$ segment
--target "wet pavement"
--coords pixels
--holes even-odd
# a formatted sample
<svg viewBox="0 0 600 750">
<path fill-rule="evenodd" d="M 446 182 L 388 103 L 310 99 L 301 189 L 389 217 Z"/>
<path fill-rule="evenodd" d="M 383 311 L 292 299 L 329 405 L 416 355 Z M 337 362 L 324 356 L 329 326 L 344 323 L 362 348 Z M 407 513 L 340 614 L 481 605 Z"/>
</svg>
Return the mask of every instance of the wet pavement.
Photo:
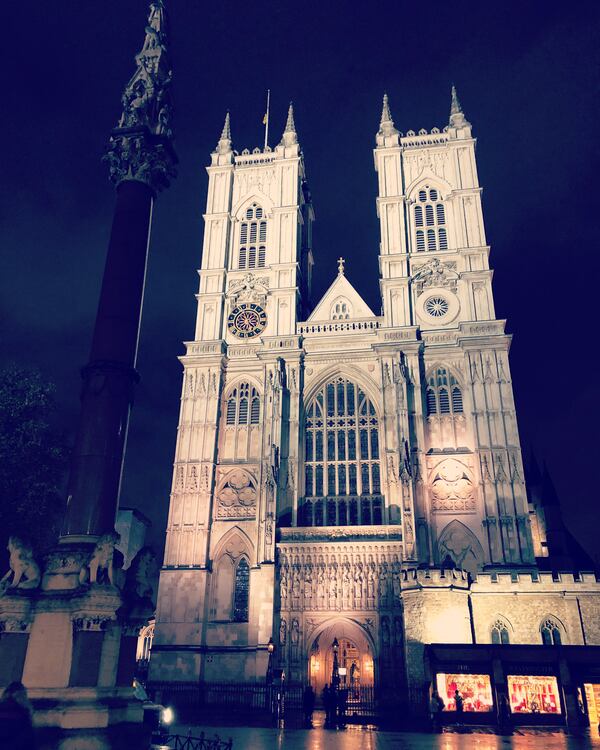
<svg viewBox="0 0 600 750">
<path fill-rule="evenodd" d="M 446 750 L 462 750 L 469 747 L 475 750 L 529 750 L 535 748 L 546 750 L 600 750 L 600 739 L 595 728 L 581 737 L 573 737 L 558 729 L 516 729 L 513 735 L 504 737 L 492 734 L 489 729 L 472 728 L 462 733 L 447 731 L 441 734 L 412 733 L 379 730 L 374 727 L 350 725 L 338 730 L 324 729 L 322 715 L 315 713 L 314 729 L 282 729 L 258 727 L 192 727 L 192 736 L 198 737 L 203 729 L 207 737 L 218 734 L 221 739 L 233 738 L 233 750 Z M 172 730 L 186 737 L 189 726 L 177 726 Z"/>
</svg>

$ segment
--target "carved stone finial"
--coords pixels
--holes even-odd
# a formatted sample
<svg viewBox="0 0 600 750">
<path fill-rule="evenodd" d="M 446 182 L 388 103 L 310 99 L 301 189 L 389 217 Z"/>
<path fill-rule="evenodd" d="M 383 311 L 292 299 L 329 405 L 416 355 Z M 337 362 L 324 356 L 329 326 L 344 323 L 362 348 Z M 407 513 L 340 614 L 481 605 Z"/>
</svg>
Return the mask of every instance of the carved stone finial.
<svg viewBox="0 0 600 750">
<path fill-rule="evenodd" d="M 394 126 L 388 99 L 387 93 L 384 93 L 382 111 L 380 123 L 379 133 L 387 136 L 399 133 Z"/>
<path fill-rule="evenodd" d="M 449 122 L 450 127 L 454 127 L 458 128 L 468 124 L 466 119 L 454 85 L 452 85 L 451 92 L 451 106 Z"/>
<path fill-rule="evenodd" d="M 172 73 L 167 53 L 166 18 L 163 0 L 152 0 L 142 49 L 135 58 L 136 70 L 124 90 L 122 98 L 122 112 L 117 128 L 112 132 L 105 160 L 109 163 L 110 178 L 116 185 L 125 180 L 134 180 L 144 182 L 155 192 L 169 185 L 170 179 L 175 176 L 175 166 L 177 159 L 172 147 L 172 131 L 171 127 L 172 107 L 170 88 Z"/>
<path fill-rule="evenodd" d="M 345 260 L 343 257 L 339 257 L 337 262 L 338 266 L 338 275 L 344 275 L 344 272 Z"/>
<path fill-rule="evenodd" d="M 298 143 L 297 135 L 294 117 L 293 103 L 290 101 L 286 123 L 282 139 L 281 144 L 285 146 L 290 146 Z"/>
<path fill-rule="evenodd" d="M 231 131 L 230 124 L 230 115 L 229 111 L 227 111 L 223 128 L 220 138 L 217 145 L 216 149 L 218 153 L 229 153 L 232 149 Z"/>
</svg>

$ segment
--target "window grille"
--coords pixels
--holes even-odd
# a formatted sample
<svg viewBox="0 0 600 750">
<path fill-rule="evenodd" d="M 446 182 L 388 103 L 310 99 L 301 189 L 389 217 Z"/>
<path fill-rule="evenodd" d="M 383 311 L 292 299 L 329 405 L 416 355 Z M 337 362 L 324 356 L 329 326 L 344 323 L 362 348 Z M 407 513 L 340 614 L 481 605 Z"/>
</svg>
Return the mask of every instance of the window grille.
<svg viewBox="0 0 600 750">
<path fill-rule="evenodd" d="M 383 524 L 383 505 L 381 493 L 379 435 L 379 423 L 375 409 L 370 399 L 359 386 L 343 377 L 339 377 L 322 387 L 308 406 L 305 427 L 305 501 L 299 520 L 300 525 L 321 525 Z"/>
<path fill-rule="evenodd" d="M 235 570 L 234 599 L 234 605 L 233 620 L 237 622 L 248 622 L 250 570 L 249 565 L 246 559 L 242 557 L 238 563 Z"/>
<path fill-rule="evenodd" d="M 463 413 L 463 403 L 462 392 L 459 384 L 455 377 L 444 368 L 440 367 L 430 374 L 427 381 L 426 401 L 427 415 L 442 414 L 456 414 Z"/>
<path fill-rule="evenodd" d="M 239 425 L 260 424 L 260 398 L 256 388 L 250 388 L 248 383 L 243 383 L 232 390 L 226 402 L 226 425 Z"/>
<path fill-rule="evenodd" d="M 448 242 L 445 209 L 439 193 L 436 189 L 427 187 L 419 191 L 417 201 L 413 212 L 415 233 L 416 252 L 444 250 L 448 250 Z M 426 231 L 422 231 L 421 227 L 426 227 Z"/>
<path fill-rule="evenodd" d="M 238 265 L 239 269 L 247 269 L 262 268 L 266 266 L 267 220 L 257 221 L 265 216 L 262 208 L 254 203 L 245 213 L 245 221 L 242 222 L 240 227 L 238 257 Z M 261 243 L 257 252 L 256 243 Z"/>
</svg>

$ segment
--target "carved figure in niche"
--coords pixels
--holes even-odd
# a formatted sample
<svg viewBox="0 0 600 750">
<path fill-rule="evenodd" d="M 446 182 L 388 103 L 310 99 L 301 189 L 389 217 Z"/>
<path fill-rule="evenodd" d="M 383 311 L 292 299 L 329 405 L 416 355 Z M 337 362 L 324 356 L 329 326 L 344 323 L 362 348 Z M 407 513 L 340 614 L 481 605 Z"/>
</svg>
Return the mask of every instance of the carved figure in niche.
<svg viewBox="0 0 600 750">
<path fill-rule="evenodd" d="M 294 609 L 298 609 L 300 600 L 302 584 L 297 564 L 295 564 L 293 568 L 292 577 L 291 591 L 292 597 L 292 605 Z"/>
<path fill-rule="evenodd" d="M 373 608 L 375 599 L 375 584 L 376 574 L 375 563 L 373 562 L 372 555 L 369 556 L 369 561 L 367 565 L 367 592 L 368 606 Z"/>
<path fill-rule="evenodd" d="M 325 608 L 326 591 L 325 572 L 325 568 L 323 564 L 320 564 L 318 569 L 317 578 L 317 600 L 318 608 L 322 609 Z"/>
<path fill-rule="evenodd" d="M 450 558 L 457 567 L 474 574 L 483 562 L 483 551 L 479 542 L 473 533 L 463 524 L 455 520 L 447 525 L 440 536 L 438 544 L 439 560 L 443 561 Z"/>
<path fill-rule="evenodd" d="M 287 638 L 287 624 L 286 620 L 282 618 L 280 624 L 279 635 L 279 639 L 280 645 L 285 645 Z"/>
<path fill-rule="evenodd" d="M 249 473 L 243 469 L 235 469 L 228 474 L 225 482 L 217 494 L 218 507 L 217 512 L 218 517 L 251 517 L 255 515 L 256 499 L 256 490 L 253 479 Z"/>
<path fill-rule="evenodd" d="M 115 547 L 121 537 L 115 531 L 104 535 L 99 538 L 88 562 L 80 569 L 79 580 L 80 584 L 88 583 L 108 584 L 115 585 L 115 574 L 114 563 Z"/>
<path fill-rule="evenodd" d="M 288 577 L 286 571 L 282 570 L 280 582 L 280 595 L 282 606 L 286 605 L 288 597 Z"/>
<path fill-rule="evenodd" d="M 292 645 L 297 646 L 299 641 L 299 623 L 297 619 L 293 619 L 291 629 L 291 639 Z"/>
<path fill-rule="evenodd" d="M 381 606 L 387 604 L 388 590 L 388 571 L 387 564 L 385 561 L 380 564 L 379 587 L 379 602 Z"/>
<path fill-rule="evenodd" d="M 267 545 L 270 546 L 273 541 L 273 514 L 268 512 L 267 516 L 265 530 L 265 540 Z"/>
<path fill-rule="evenodd" d="M 447 459 L 440 464 L 435 471 L 431 485 L 433 504 L 433 511 L 475 511 L 476 507 L 474 486 L 463 465 L 454 459 Z"/>
<path fill-rule="evenodd" d="M 363 569 L 362 563 L 359 562 L 356 567 L 354 577 L 354 595 L 355 605 L 359 603 L 362 598 Z"/>
<path fill-rule="evenodd" d="M 383 616 L 381 620 L 381 625 L 382 643 L 384 647 L 388 647 L 390 643 L 390 631 L 389 620 L 387 616 Z"/>
<path fill-rule="evenodd" d="M 9 555 L 9 569 L 0 582 L 0 597 L 10 588 L 19 589 L 35 589 L 39 585 L 41 578 L 40 568 L 33 558 L 33 553 L 32 548 L 20 539 L 14 536 L 10 536 L 8 541 L 7 548 Z"/>
<path fill-rule="evenodd" d="M 396 645 L 401 645 L 402 641 L 402 623 L 401 618 L 397 617 L 394 620 L 394 639 Z"/>
<path fill-rule="evenodd" d="M 337 570 L 333 565 L 330 570 L 329 585 L 330 606 L 335 606 L 337 598 Z"/>
</svg>

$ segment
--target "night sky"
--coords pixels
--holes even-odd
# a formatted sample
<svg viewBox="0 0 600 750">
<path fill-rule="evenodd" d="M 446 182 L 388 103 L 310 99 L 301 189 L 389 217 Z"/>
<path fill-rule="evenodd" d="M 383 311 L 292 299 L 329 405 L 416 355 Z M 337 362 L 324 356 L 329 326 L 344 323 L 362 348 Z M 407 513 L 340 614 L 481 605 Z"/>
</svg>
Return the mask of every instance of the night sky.
<svg viewBox="0 0 600 750">
<path fill-rule="evenodd" d="M 478 141 L 477 153 L 498 317 L 508 318 L 508 330 L 515 334 L 511 362 L 522 441 L 550 468 L 571 528 L 592 554 L 598 555 L 597 513 L 598 349 L 598 159 L 598 3 L 408 3 L 252 2 L 173 0 L 166 5 L 170 13 L 179 178 L 156 202 L 138 365 L 142 376 L 131 423 L 122 504 L 141 508 L 153 521 L 152 541 L 160 548 L 166 519 L 179 404 L 181 342 L 193 337 L 207 176 L 204 169 L 219 136 L 227 108 L 231 110 L 234 149 L 262 146 L 265 93 L 272 88 L 271 146 L 279 141 L 289 100 L 294 100 L 296 123 L 317 216 L 314 235 L 316 301 L 334 278 L 338 255 L 347 257 L 347 275 L 373 309 L 378 311 L 376 183 L 372 154 L 384 90 L 388 92 L 396 126 L 402 131 L 446 126 L 453 81 Z M 87 359 L 115 197 L 100 159 L 111 128 L 118 122 L 121 91 L 134 69 L 133 56 L 141 48 L 147 9 L 145 0 L 62 1 L 9 3 L 3 9 L 2 156 L 0 160 L 0 231 L 2 255 L 0 282 L 0 341 L 2 360 L 37 366 L 56 383 L 62 426 L 72 436 L 78 414 L 79 368 Z"/>
</svg>

